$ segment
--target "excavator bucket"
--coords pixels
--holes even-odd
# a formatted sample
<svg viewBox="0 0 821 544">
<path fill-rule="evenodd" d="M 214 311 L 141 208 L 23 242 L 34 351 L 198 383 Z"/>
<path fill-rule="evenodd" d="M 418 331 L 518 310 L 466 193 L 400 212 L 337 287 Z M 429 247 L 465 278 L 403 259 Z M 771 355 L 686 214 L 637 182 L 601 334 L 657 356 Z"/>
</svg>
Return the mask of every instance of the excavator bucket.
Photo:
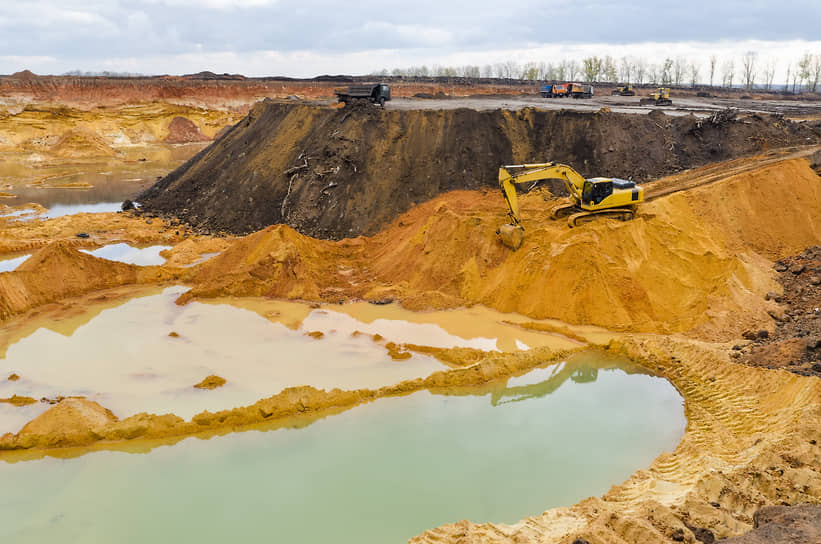
<svg viewBox="0 0 821 544">
<path fill-rule="evenodd" d="M 517 250 L 521 245 L 523 241 L 524 230 L 521 226 L 512 224 L 505 224 L 500 226 L 497 232 L 503 244 L 513 250 Z"/>
</svg>

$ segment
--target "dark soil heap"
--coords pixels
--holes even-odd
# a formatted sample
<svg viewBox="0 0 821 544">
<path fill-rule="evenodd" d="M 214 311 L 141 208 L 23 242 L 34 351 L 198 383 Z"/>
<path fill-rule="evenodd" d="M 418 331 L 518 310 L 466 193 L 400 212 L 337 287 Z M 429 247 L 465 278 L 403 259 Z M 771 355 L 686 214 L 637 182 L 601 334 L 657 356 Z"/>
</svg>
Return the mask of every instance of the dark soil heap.
<svg viewBox="0 0 821 544">
<path fill-rule="evenodd" d="M 283 222 L 303 233 L 328 240 L 375 233 L 401 213 L 444 192 L 456 189 L 496 188 L 499 165 L 551 161 L 567 163 L 587 176 L 613 176 L 643 181 L 688 168 L 781 146 L 821 141 L 821 130 L 804 123 L 793 123 L 774 117 L 759 117 L 698 120 L 694 117 L 669 117 L 658 111 L 645 116 L 599 112 L 543 111 L 529 108 L 518 111 L 432 110 L 398 111 L 367 106 L 342 109 L 265 101 L 258 103 L 248 116 L 208 148 L 137 197 L 147 212 L 176 217 L 200 229 L 243 234 Z"/>
<path fill-rule="evenodd" d="M 774 313 L 776 327 L 773 333 L 750 331 L 744 335 L 753 343 L 745 346 L 735 346 L 736 357 L 747 364 L 772 368 L 784 368 L 801 375 L 821 377 L 821 246 L 812 246 L 799 255 L 776 261 L 775 266 L 785 294 L 768 293 L 768 297 L 782 305 L 783 312 Z"/>
</svg>

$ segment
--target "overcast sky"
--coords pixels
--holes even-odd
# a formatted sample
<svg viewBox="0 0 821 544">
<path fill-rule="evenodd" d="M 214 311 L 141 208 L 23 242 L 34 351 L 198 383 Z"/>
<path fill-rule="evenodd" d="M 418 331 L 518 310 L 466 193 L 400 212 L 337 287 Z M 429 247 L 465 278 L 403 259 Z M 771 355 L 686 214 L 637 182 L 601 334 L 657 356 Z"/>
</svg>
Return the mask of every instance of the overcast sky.
<svg viewBox="0 0 821 544">
<path fill-rule="evenodd" d="M 669 55 L 705 59 L 714 53 L 727 59 L 753 49 L 763 58 L 778 58 L 782 69 L 806 51 L 821 54 L 821 0 L 713 0 L 612 2 L 591 0 L 534 1 L 522 0 L 475 0 L 468 2 L 421 0 L 358 2 L 315 0 L 0 0 L 0 74 L 28 69 L 41 74 L 60 74 L 70 70 L 184 74 L 207 70 L 256 76 L 273 75 L 308 77 L 323 74 L 357 74 L 416 65 L 484 65 L 508 60 L 549 62 L 593 55 L 634 55 L 655 63 Z"/>
</svg>

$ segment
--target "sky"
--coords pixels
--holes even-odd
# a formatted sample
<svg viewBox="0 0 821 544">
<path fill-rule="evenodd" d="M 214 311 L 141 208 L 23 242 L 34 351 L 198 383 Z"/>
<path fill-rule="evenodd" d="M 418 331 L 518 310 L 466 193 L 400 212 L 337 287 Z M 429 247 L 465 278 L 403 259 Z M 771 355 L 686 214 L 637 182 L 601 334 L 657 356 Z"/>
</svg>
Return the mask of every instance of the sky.
<svg viewBox="0 0 821 544">
<path fill-rule="evenodd" d="M 821 55 L 821 0 L 690 0 L 686 2 L 577 0 L 573 1 L 489 0 L 454 2 L 435 0 L 346 2 L 315 0 L 0 0 L 0 73 L 9 74 L 26 68 L 38 74 L 60 74 L 73 70 L 141 73 L 150 75 L 194 73 L 205 70 L 257 76 L 276 75 L 307 77 L 325 74 L 368 74 L 380 70 L 423 65 L 455 66 L 492 64 L 511 60 L 520 63 L 581 59 L 590 55 L 632 56 L 653 62 L 677 56 L 705 63 L 711 54 L 739 63 L 745 51 L 756 51 L 762 61 L 777 60 L 780 73 L 805 52 Z"/>
</svg>

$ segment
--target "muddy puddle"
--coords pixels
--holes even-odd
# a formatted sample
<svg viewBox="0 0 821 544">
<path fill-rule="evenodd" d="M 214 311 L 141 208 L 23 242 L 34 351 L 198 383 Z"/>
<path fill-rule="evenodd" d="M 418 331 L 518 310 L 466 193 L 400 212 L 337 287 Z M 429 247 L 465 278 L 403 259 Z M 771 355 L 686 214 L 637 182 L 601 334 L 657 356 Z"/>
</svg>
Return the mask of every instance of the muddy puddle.
<svg viewBox="0 0 821 544">
<path fill-rule="evenodd" d="M 157 447 L 144 456 L 104 450 L 73 459 L 50 459 L 21 463 L 0 463 L 0 479 L 13 493 L 0 494 L 0 536 L 4 541 L 39 542 L 58 537 L 72 541 L 95 541 L 116 535 L 120 542 L 173 541 L 219 542 L 248 540 L 263 535 L 277 542 L 402 542 L 428 528 L 462 519 L 512 523 L 526 515 L 602 493 L 677 444 L 686 427 L 681 397 L 667 381 L 647 375 L 629 363 L 587 351 L 561 363 L 533 371 L 494 388 L 463 395 L 433 395 L 424 391 L 405 397 L 384 399 L 315 421 L 298 419 L 279 429 L 231 434 L 206 440 L 190 438 L 170 447 Z"/>
<path fill-rule="evenodd" d="M 195 302 L 179 307 L 174 301 L 186 288 L 174 287 L 152 295 L 129 300 L 95 313 L 95 309 L 67 318 L 48 318 L 27 328 L 37 329 L 21 338 L 8 337 L 5 358 L 0 360 L 0 375 L 19 374 L 20 381 L 0 381 L 0 399 L 18 395 L 36 398 L 76 395 L 85 396 L 112 410 L 120 419 L 144 411 L 155 413 L 174 413 L 187 419 L 199 412 L 248 405 L 290 386 L 309 385 L 322 389 L 343 389 L 376 388 L 427 375 L 446 367 L 430 356 L 416 354 L 398 361 L 391 358 L 383 340 L 377 343 L 372 336 L 334 328 L 333 323 L 286 324 L 228 304 L 203 304 Z M 0 432 L 18 431 L 20 420 L 12 406 L 0 404 Z M 213 373 L 227 380 L 227 384 L 210 392 L 192 387 Z"/>
<path fill-rule="evenodd" d="M 161 252 L 172 248 L 172 246 L 162 245 L 156 245 L 143 248 L 134 247 L 124 243 L 110 244 L 94 250 L 79 250 L 97 257 L 141 266 L 157 265 L 161 265 L 165 263 L 165 258 L 160 255 Z"/>
</svg>

